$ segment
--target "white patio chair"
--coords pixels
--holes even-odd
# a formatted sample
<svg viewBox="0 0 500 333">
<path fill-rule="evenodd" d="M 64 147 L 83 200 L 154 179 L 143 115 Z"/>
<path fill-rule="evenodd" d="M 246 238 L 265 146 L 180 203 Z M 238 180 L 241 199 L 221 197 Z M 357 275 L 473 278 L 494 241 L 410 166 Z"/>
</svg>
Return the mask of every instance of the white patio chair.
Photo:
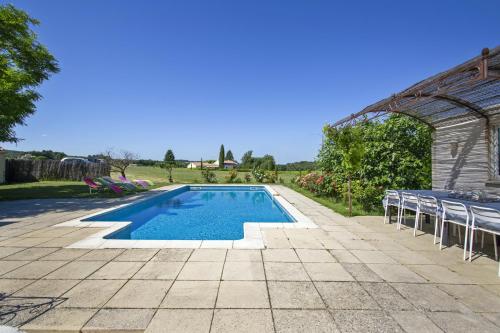
<svg viewBox="0 0 500 333">
<path fill-rule="evenodd" d="M 436 239 L 438 230 L 439 220 L 439 207 L 437 199 L 433 196 L 429 196 L 419 195 L 418 198 L 418 215 L 422 214 L 426 214 L 431 216 L 435 216 L 435 225 L 434 240 L 434 244 L 436 244 Z M 414 232 L 414 236 L 416 236 L 416 232 L 418 225 L 417 223 L 418 219 L 417 218 L 415 225 Z"/>
<path fill-rule="evenodd" d="M 498 255 L 497 242 L 496 235 L 500 235 L 500 211 L 490 208 L 474 206 L 471 206 L 472 217 L 471 232 L 471 236 L 469 262 L 472 258 L 473 244 L 473 240 L 474 232 L 477 230 L 484 232 L 489 233 L 493 235 L 494 246 L 495 260 L 498 260 Z M 499 274 L 500 276 L 500 269 Z"/>
<path fill-rule="evenodd" d="M 402 193 L 401 211 L 400 216 L 398 220 L 398 228 L 400 231 L 401 227 L 401 223 L 403 219 L 403 215 L 404 217 L 404 222 L 406 225 L 406 212 L 407 210 L 414 211 L 416 215 L 415 218 L 415 224 L 419 223 L 418 222 L 418 213 L 417 215 L 418 207 L 418 198 L 416 194 L 405 192 Z"/>
<path fill-rule="evenodd" d="M 386 224 L 386 221 L 389 214 L 389 210 L 391 206 L 396 207 L 397 207 L 397 219 L 399 220 L 400 209 L 401 205 L 401 201 L 400 196 L 398 192 L 394 190 L 385 190 L 385 195 L 383 200 L 383 204 L 385 212 L 384 219 L 384 224 Z"/>
<path fill-rule="evenodd" d="M 466 260 L 467 244 L 469 224 L 469 214 L 467 208 L 464 204 L 457 202 L 445 200 L 441 200 L 442 210 L 441 228 L 440 235 L 440 251 L 442 248 L 444 225 L 446 223 L 450 223 L 454 224 L 458 226 L 459 242 L 461 237 L 460 234 L 460 226 L 465 226 L 464 251 L 463 260 Z"/>
</svg>

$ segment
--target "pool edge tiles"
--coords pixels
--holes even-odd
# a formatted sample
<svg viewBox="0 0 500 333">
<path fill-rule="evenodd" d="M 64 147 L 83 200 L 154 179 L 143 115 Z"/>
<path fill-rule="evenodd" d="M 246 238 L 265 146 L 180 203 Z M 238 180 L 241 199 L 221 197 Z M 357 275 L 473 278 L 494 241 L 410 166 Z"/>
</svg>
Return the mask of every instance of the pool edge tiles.
<svg viewBox="0 0 500 333">
<path fill-rule="evenodd" d="M 94 221 L 89 221 L 87 219 L 140 203 L 164 194 L 168 192 L 172 193 L 182 189 L 188 189 L 191 187 L 207 187 L 207 185 L 199 184 L 188 184 L 190 185 L 168 186 L 153 190 L 159 192 L 144 198 L 140 198 L 130 203 L 117 205 L 82 217 L 55 225 L 54 227 L 72 227 L 106 228 L 68 246 L 66 248 L 85 248 L 89 249 L 104 248 L 225 248 L 248 249 L 261 249 L 265 247 L 262 237 L 261 229 L 268 228 L 319 228 L 307 217 L 269 185 L 261 185 L 253 186 L 240 184 L 236 185 L 225 184 L 217 185 L 208 185 L 212 188 L 225 187 L 257 187 L 262 188 L 267 191 L 274 201 L 279 205 L 282 210 L 292 218 L 295 222 L 266 222 L 262 223 L 248 222 L 243 223 L 243 229 L 244 237 L 239 240 L 146 240 L 124 239 L 107 239 L 106 237 L 128 226 L 131 222 L 122 221 L 118 222 Z"/>
</svg>

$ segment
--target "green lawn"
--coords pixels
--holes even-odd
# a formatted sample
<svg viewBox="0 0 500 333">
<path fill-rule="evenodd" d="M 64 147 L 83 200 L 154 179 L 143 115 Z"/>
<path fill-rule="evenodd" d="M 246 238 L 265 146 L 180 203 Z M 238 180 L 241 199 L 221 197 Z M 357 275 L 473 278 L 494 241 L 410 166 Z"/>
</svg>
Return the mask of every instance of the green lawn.
<svg viewBox="0 0 500 333">
<path fill-rule="evenodd" d="M 94 192 L 90 195 L 88 186 L 82 182 L 72 181 L 41 181 L 39 182 L 20 183 L 14 184 L 0 185 L 0 201 L 5 200 L 37 199 L 58 198 L 96 198 L 117 197 L 116 193 L 109 191 L 104 191 L 98 193 Z M 153 188 L 166 185 L 165 183 L 157 183 Z M 132 194 L 135 192 L 124 192 L 124 195 Z M 143 191 L 139 189 L 138 192 Z"/>
<path fill-rule="evenodd" d="M 305 189 L 304 189 L 293 183 L 286 183 L 285 185 L 309 198 L 331 209 L 336 212 L 345 216 L 348 216 L 348 212 L 349 213 L 347 204 L 341 201 L 337 201 L 332 198 L 317 196 Z M 352 216 L 377 216 L 383 215 L 383 209 L 372 211 L 365 211 L 359 204 L 353 203 Z"/>
<path fill-rule="evenodd" d="M 68 181 L 39 181 L 41 182 L 22 183 L 16 184 L 0 185 L 0 201 L 5 200 L 33 199 L 54 198 L 79 198 L 102 197 L 116 197 L 117 195 L 111 192 L 89 193 L 88 186 L 82 182 Z M 304 195 L 343 215 L 348 215 L 348 210 L 346 204 L 342 202 L 338 202 L 330 198 L 319 197 L 291 182 L 291 180 L 299 174 L 299 172 L 285 171 L 287 172 L 279 172 L 279 177 L 283 179 L 283 184 Z M 165 170 L 158 167 L 134 166 L 130 166 L 126 171 L 128 179 L 147 179 L 155 182 L 154 188 L 169 184 L 167 180 L 167 174 Z M 201 171 L 196 169 L 176 168 L 173 172 L 174 183 L 178 184 L 197 183 L 204 183 L 203 179 L 201 175 Z M 365 211 L 358 205 L 353 205 L 353 216 L 374 215 L 381 215 L 382 211 Z M 214 170 L 217 177 L 218 183 L 226 183 L 225 177 L 230 173 L 228 171 Z M 247 172 L 239 172 L 238 175 L 243 181 L 244 176 Z M 117 178 L 119 174 L 113 172 L 112 177 Z"/>
<path fill-rule="evenodd" d="M 82 182 L 74 181 L 42 181 L 35 182 L 0 185 L 0 201 L 5 200 L 37 199 L 54 198 L 79 198 L 102 197 L 117 197 L 115 193 L 108 191 L 90 194 L 88 186 Z M 169 184 L 167 178 L 167 174 L 165 170 L 158 167 L 134 166 L 130 166 L 127 170 L 127 177 L 131 179 L 145 179 L 152 180 L 155 184 L 154 188 Z M 173 172 L 174 183 L 180 184 L 191 183 L 203 183 L 200 170 L 183 168 L 175 168 Z M 230 173 L 227 171 L 215 170 L 216 175 L 219 183 L 225 183 L 225 177 Z M 279 176 L 288 182 L 299 172 L 280 172 Z M 246 172 L 240 172 L 238 176 L 243 179 Z M 112 177 L 116 179 L 120 175 L 113 172 Z M 125 195 L 130 194 L 130 192 L 125 192 Z"/>
<path fill-rule="evenodd" d="M 151 180 L 154 182 L 168 182 L 168 176 L 166 170 L 158 167 L 138 166 L 131 166 L 126 170 L 127 178 L 132 179 L 146 179 Z M 204 183 L 204 181 L 200 169 L 174 168 L 172 172 L 174 183 L 182 184 L 191 183 Z M 287 183 L 291 181 L 291 179 L 297 176 L 300 172 L 292 171 L 278 172 L 279 177 L 283 179 Z M 215 175 L 216 174 L 218 183 L 226 183 L 225 177 L 230 173 L 226 170 L 214 170 Z M 244 183 L 244 175 L 250 172 L 238 172 L 238 176 Z M 120 173 L 113 173 L 111 177 L 117 178 Z"/>
</svg>

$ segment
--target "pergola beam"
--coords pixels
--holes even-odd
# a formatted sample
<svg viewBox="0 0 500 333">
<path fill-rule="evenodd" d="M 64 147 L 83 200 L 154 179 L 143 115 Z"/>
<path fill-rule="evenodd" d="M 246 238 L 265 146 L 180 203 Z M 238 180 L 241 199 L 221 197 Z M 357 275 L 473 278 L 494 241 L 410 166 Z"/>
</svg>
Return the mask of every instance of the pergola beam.
<svg viewBox="0 0 500 333">
<path fill-rule="evenodd" d="M 500 96 L 500 89 L 498 89 L 498 80 L 500 80 L 500 46 L 491 50 L 483 49 L 481 55 L 447 71 L 431 77 L 416 84 L 411 87 L 369 106 L 334 123 L 333 126 L 340 126 L 346 123 L 352 123 L 357 119 L 370 113 L 376 113 L 377 118 L 380 114 L 393 113 L 404 114 L 420 121 L 434 128 L 439 124 L 444 122 L 473 117 L 488 120 L 488 115 L 485 109 L 489 105 L 483 105 L 485 101 L 492 100 Z M 462 110 L 465 114 L 457 116 L 451 112 L 454 108 L 450 109 L 446 104 L 455 106 Z M 473 95 L 477 93 L 482 94 L 479 100 L 470 101 L 462 96 Z M 446 112 L 450 115 L 440 119 L 435 119 L 440 114 Z M 447 103 L 439 103 L 435 101 L 443 101 Z M 480 106 L 476 103 L 483 101 Z M 419 112 L 425 113 L 420 117 Z"/>
</svg>

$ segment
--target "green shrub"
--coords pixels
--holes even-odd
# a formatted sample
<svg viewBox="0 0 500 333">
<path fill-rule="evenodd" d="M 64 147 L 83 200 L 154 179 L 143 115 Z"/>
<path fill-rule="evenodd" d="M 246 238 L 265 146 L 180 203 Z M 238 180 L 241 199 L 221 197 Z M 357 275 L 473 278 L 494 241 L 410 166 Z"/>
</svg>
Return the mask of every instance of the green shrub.
<svg viewBox="0 0 500 333">
<path fill-rule="evenodd" d="M 277 180 L 276 173 L 273 171 L 266 171 L 265 174 L 265 181 L 269 183 L 275 183 Z"/>
<path fill-rule="evenodd" d="M 252 174 L 254 178 L 258 183 L 262 183 L 265 181 L 266 175 L 264 171 L 258 168 L 254 168 L 252 171 Z"/>
<path fill-rule="evenodd" d="M 231 169 L 229 172 L 229 174 L 225 176 L 225 179 L 227 183 L 234 183 L 238 175 L 238 173 L 235 169 Z"/>
<path fill-rule="evenodd" d="M 215 173 L 209 169 L 206 168 L 201 171 L 202 176 L 205 182 L 210 183 L 217 183 L 217 178 Z"/>
<path fill-rule="evenodd" d="M 251 180 L 251 175 L 248 173 L 246 173 L 244 177 L 245 181 L 245 182 L 249 183 Z"/>
</svg>

